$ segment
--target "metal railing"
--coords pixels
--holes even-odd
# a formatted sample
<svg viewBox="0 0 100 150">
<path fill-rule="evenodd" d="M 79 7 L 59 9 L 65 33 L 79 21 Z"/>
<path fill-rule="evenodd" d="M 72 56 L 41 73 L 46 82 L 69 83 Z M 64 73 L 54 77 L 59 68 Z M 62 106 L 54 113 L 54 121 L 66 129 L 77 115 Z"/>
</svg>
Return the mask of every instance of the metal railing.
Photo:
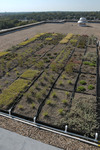
<svg viewBox="0 0 100 150">
<path fill-rule="evenodd" d="M 89 144 L 93 145 L 94 146 L 100 147 L 99 142 L 97 139 L 98 139 L 98 133 L 95 133 L 95 137 L 94 139 L 92 138 L 87 137 L 76 134 L 69 132 L 68 131 L 68 127 L 66 124 L 65 129 L 64 131 L 59 129 L 54 128 L 44 125 L 40 124 L 36 122 L 36 117 L 33 118 L 33 121 L 29 121 L 18 117 L 12 115 L 10 110 L 9 109 L 9 114 L 8 114 L 1 112 L 0 111 L 0 116 L 1 116 L 12 119 L 13 120 L 26 124 L 40 129 L 51 132 L 57 134 L 61 135 L 62 136 L 63 136 L 76 140 Z"/>
</svg>

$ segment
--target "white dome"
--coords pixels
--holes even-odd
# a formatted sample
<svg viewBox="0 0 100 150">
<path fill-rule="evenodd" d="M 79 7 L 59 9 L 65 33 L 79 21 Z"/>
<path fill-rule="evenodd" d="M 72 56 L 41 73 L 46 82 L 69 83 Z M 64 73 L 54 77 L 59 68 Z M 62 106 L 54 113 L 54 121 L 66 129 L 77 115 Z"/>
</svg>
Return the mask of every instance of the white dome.
<svg viewBox="0 0 100 150">
<path fill-rule="evenodd" d="M 84 21 L 83 22 L 85 21 L 86 23 L 86 18 L 82 17 L 81 16 L 80 21 Z"/>
<path fill-rule="evenodd" d="M 78 22 L 79 24 L 84 23 L 86 23 L 86 21 L 83 21 L 79 20 Z"/>
<path fill-rule="evenodd" d="M 79 26 L 86 26 L 87 21 L 86 18 L 83 17 L 82 16 L 78 22 Z"/>
</svg>

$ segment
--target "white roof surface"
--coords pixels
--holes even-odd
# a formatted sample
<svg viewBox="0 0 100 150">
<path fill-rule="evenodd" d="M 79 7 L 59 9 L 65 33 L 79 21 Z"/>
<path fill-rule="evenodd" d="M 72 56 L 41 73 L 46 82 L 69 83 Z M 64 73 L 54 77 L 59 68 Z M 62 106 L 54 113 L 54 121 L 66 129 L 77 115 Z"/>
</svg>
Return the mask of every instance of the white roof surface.
<svg viewBox="0 0 100 150">
<path fill-rule="evenodd" d="M 24 136 L 22 136 L 16 133 L 6 130 L 2 128 L 0 128 L 0 150 L 64 150 L 50 145 L 46 144 L 43 143 L 32 139 Z"/>
</svg>

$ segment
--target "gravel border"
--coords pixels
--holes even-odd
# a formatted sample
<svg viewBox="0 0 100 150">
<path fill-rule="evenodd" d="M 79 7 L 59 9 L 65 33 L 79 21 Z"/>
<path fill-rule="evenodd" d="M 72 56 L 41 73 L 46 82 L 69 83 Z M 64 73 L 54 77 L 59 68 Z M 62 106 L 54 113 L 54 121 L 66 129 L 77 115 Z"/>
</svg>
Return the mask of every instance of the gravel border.
<svg viewBox="0 0 100 150">
<path fill-rule="evenodd" d="M 96 147 L 85 143 L 81 142 L 80 141 L 69 138 L 53 133 L 49 132 L 50 131 L 45 131 L 41 129 L 39 129 L 35 127 L 28 125 L 25 124 L 8 118 L 0 116 L 0 127 L 15 132 L 24 136 L 26 136 L 42 142 L 54 146 L 61 148 L 65 150 L 98 150 L 100 149 Z"/>
</svg>

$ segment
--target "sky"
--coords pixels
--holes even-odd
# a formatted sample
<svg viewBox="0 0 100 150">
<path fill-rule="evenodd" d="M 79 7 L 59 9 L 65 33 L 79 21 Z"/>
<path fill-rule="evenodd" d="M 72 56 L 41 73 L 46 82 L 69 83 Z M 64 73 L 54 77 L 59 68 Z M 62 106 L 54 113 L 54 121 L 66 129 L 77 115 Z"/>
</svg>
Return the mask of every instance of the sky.
<svg viewBox="0 0 100 150">
<path fill-rule="evenodd" d="M 35 12 L 46 11 L 100 11 L 100 0 L 0 0 L 0 12 L 32 12 L 37 11 Z"/>
</svg>

